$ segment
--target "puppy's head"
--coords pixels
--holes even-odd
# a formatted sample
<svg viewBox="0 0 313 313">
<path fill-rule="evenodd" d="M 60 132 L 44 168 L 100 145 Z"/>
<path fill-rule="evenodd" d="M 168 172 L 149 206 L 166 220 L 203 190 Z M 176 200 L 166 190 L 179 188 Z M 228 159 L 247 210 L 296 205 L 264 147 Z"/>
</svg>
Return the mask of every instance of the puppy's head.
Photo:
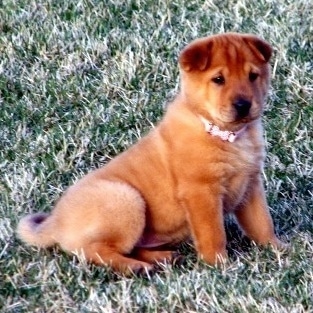
<svg viewBox="0 0 313 313">
<path fill-rule="evenodd" d="M 180 54 L 179 61 L 182 84 L 181 89 L 182 94 L 185 98 L 187 105 L 198 114 L 207 118 L 219 126 L 232 130 L 237 130 L 244 124 L 259 118 L 262 113 L 269 85 L 270 75 L 269 61 L 273 50 L 269 44 L 255 36 L 246 34 L 227 33 L 198 39 L 187 45 Z"/>
</svg>

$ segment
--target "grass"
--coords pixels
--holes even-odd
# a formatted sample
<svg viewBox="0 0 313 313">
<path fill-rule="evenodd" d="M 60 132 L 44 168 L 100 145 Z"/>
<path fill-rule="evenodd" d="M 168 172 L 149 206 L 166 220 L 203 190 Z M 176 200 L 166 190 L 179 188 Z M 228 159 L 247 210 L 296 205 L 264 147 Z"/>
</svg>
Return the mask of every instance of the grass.
<svg viewBox="0 0 313 313">
<path fill-rule="evenodd" d="M 47 1 L 6 0 L 0 2 L 0 122 L 0 311 L 5 312 L 296 312 L 313 312 L 313 226 L 312 176 L 313 162 L 313 74 L 313 26 L 312 5 L 310 1 L 269 0 L 251 1 L 148 0 L 106 1 L 89 0 Z M 18 221 L 26 213 L 50 210 L 53 203 L 67 186 L 90 170 L 101 166 L 137 140 L 160 119 L 167 103 L 179 89 L 177 57 L 181 48 L 193 38 L 226 31 L 254 32 L 272 43 L 275 48 L 272 88 L 264 118 L 268 154 L 264 178 L 270 207 L 278 235 L 293 246 L 287 254 L 259 248 L 246 241 L 229 218 L 227 222 L 231 263 L 218 271 L 198 261 L 191 245 L 183 244 L 180 251 L 186 255 L 186 263 L 180 267 L 165 266 L 163 271 L 149 278 L 131 277 L 119 277 L 106 268 L 97 268 L 64 253 L 57 248 L 47 251 L 23 246 L 16 237 L 14 231 Z"/>
</svg>

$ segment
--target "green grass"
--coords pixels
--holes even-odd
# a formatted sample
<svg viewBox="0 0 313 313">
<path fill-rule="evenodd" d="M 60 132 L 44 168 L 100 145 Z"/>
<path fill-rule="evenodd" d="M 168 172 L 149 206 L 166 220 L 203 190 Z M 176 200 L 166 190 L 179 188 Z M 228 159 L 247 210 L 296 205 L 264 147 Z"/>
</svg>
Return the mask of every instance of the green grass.
<svg viewBox="0 0 313 313">
<path fill-rule="evenodd" d="M 9 0 L 0 2 L 0 234 L 0 311 L 5 312 L 253 312 L 313 312 L 313 306 L 313 213 L 313 100 L 313 18 L 311 1 L 268 0 L 252 1 L 149 0 L 103 1 L 92 0 L 44 1 Z M 264 118 L 268 154 L 266 162 L 265 181 L 269 203 L 278 235 L 291 243 L 291 250 L 285 254 L 257 247 L 245 240 L 231 220 L 227 221 L 231 263 L 219 270 L 199 262 L 192 247 L 186 244 L 181 246 L 181 252 L 186 255 L 186 263 L 180 267 L 165 266 L 164 270 L 150 278 L 130 277 L 119 277 L 107 269 L 87 265 L 57 248 L 47 251 L 23 246 L 13 233 L 19 219 L 27 213 L 50 210 L 53 203 L 67 186 L 87 172 L 103 165 L 110 159 L 136 141 L 161 117 L 167 103 L 179 89 L 177 55 L 184 45 L 194 38 L 224 31 L 254 32 L 272 43 L 275 48 L 272 88 Z"/>
</svg>

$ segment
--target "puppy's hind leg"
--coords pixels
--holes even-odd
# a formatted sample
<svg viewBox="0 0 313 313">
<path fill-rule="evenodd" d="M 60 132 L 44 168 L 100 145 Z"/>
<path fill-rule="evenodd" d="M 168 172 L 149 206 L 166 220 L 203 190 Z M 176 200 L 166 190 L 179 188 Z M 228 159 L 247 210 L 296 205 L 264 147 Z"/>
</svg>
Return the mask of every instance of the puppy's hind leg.
<svg viewBox="0 0 313 313">
<path fill-rule="evenodd" d="M 179 260 L 180 256 L 177 251 L 169 250 L 161 250 L 161 248 L 148 249 L 137 247 L 136 247 L 131 254 L 133 257 L 142 261 L 152 263 L 170 263 L 175 262 Z"/>
<path fill-rule="evenodd" d="M 112 247 L 108 246 L 106 243 L 96 242 L 89 245 L 83 249 L 84 255 L 87 261 L 91 262 L 97 265 L 107 265 L 111 267 L 116 271 L 127 275 L 131 273 L 138 274 L 144 274 L 148 272 L 151 272 L 154 268 L 152 264 L 128 257 L 120 253 Z"/>
<path fill-rule="evenodd" d="M 60 222 L 68 218 L 63 226 L 63 235 L 59 242 L 61 246 L 64 250 L 83 253 L 87 262 L 91 262 L 98 265 L 106 265 L 110 266 L 115 270 L 122 273 L 149 271 L 153 268 L 152 264 L 135 259 L 128 256 L 142 235 L 145 225 L 145 202 L 138 190 L 123 182 L 117 182 L 100 179 L 84 180 L 82 183 L 68 192 L 63 199 L 58 205 L 58 215 Z M 68 212 L 64 216 L 64 210 Z"/>
</svg>

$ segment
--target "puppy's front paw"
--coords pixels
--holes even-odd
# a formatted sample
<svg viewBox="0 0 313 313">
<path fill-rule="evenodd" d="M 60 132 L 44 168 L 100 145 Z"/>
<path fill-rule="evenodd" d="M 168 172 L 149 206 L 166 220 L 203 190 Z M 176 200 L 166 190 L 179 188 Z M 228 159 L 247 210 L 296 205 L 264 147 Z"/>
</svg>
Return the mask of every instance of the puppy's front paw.
<svg viewBox="0 0 313 313">
<path fill-rule="evenodd" d="M 282 252 L 288 252 L 290 250 L 291 246 L 289 243 L 285 243 L 278 239 L 279 238 L 274 238 L 276 239 L 270 241 L 269 243 L 273 248 L 275 250 Z"/>
<path fill-rule="evenodd" d="M 228 260 L 228 256 L 226 250 L 224 251 L 225 250 L 218 252 L 213 252 L 204 254 L 200 254 L 200 258 L 204 261 L 210 265 L 219 267 L 226 264 Z"/>
</svg>

